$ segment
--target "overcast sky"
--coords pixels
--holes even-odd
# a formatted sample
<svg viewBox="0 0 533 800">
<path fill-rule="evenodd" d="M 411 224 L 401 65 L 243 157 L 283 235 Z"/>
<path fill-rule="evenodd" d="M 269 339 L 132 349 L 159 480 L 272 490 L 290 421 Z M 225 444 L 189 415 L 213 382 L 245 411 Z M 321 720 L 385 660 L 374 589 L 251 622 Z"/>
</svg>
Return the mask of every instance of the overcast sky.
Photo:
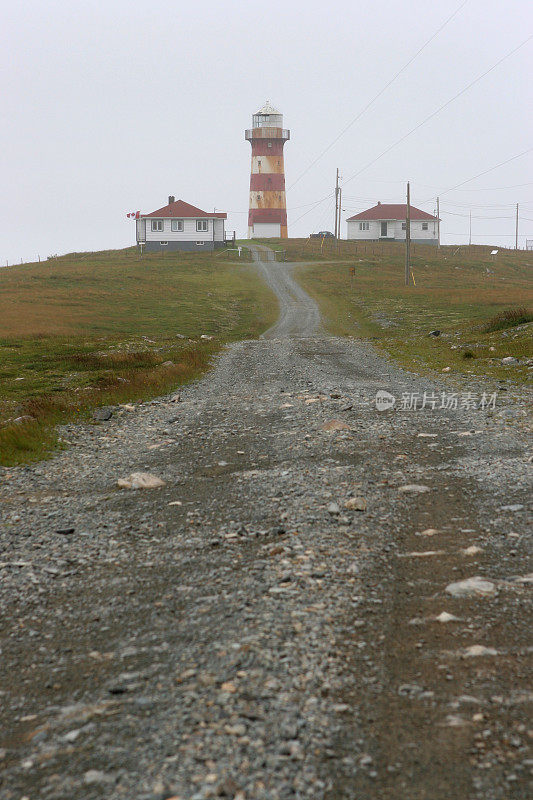
<svg viewBox="0 0 533 800">
<path fill-rule="evenodd" d="M 306 236 L 312 231 L 333 228 L 333 198 L 313 206 L 333 190 L 336 166 L 344 177 L 343 219 L 378 202 L 404 202 L 406 180 L 412 181 L 412 203 L 431 212 L 440 193 L 443 243 L 467 243 L 470 210 L 474 243 L 514 245 L 514 205 L 520 202 L 520 247 L 533 235 L 533 151 L 451 192 L 444 191 L 532 147 L 532 40 L 441 112 L 355 178 L 347 180 L 527 38 L 532 30 L 533 6 L 529 0 L 470 0 L 394 83 L 312 168 L 306 169 L 461 4 L 462 0 L 382 0 L 378 3 L 271 0 L 267 3 L 155 0 L 142 4 L 124 0 L 23 0 L 4 4 L 2 26 L 3 95 L 0 155 L 2 170 L 0 263 L 34 259 L 56 253 L 124 247 L 134 243 L 134 224 L 125 217 L 128 211 L 150 212 L 166 204 L 169 193 L 204 209 L 228 210 L 228 229 L 246 236 L 251 145 L 243 139 L 252 114 L 268 99 L 281 110 L 292 137 L 285 150 L 289 236 Z"/>
</svg>

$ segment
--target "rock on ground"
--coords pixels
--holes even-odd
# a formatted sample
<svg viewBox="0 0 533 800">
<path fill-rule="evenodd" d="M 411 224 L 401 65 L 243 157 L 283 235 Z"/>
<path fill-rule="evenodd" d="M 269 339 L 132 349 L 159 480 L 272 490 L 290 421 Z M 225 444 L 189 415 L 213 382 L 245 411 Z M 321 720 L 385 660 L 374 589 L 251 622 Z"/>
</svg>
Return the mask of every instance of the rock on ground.
<svg viewBox="0 0 533 800">
<path fill-rule="evenodd" d="M 235 800 L 398 800 L 526 800 L 531 774 L 528 655 L 531 612 L 526 530 L 530 487 L 527 419 L 515 391 L 499 392 L 496 413 L 467 410 L 375 410 L 375 392 L 441 392 L 447 385 L 400 370 L 366 344 L 321 334 L 318 307 L 293 280 L 291 265 L 258 261 L 256 267 L 280 298 L 280 320 L 261 340 L 230 345 L 203 379 L 181 389 L 178 407 L 175 394 L 135 406 L 134 412 L 114 415 L 105 425 L 65 426 L 60 434 L 72 444 L 48 462 L 0 470 L 0 797 L 4 800 L 97 800 L 231 797 Z M 158 491 L 116 491 L 116 479 L 141 473 L 157 477 Z M 462 552 L 475 545 L 475 571 L 490 578 L 472 577 L 472 560 Z M 346 498 L 365 498 L 366 512 L 361 511 Z M 420 535 L 431 536 L 431 551 L 422 549 Z M 489 389 L 468 379 L 467 391 Z M 509 505 L 524 505 L 522 512 L 501 510 Z"/>
</svg>

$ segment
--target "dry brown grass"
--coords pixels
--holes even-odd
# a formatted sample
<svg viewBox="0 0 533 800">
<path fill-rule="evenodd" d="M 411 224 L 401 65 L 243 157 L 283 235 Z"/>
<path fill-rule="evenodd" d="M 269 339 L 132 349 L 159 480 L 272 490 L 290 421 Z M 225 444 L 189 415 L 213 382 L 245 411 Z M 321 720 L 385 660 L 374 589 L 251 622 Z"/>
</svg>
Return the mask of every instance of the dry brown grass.
<svg viewBox="0 0 533 800">
<path fill-rule="evenodd" d="M 0 463 L 9 464 L 47 455 L 54 441 L 53 426 L 58 423 L 88 418 L 93 407 L 128 402 L 165 393 L 205 371 L 215 353 L 228 341 L 255 337 L 276 320 L 277 305 L 274 297 L 247 262 L 235 262 L 224 252 L 202 255 L 178 253 L 138 257 L 132 249 L 99 253 L 73 254 L 47 262 L 0 269 Z M 212 341 L 198 339 L 202 333 L 213 337 Z M 15 424 L 18 417 L 31 417 Z"/>
<path fill-rule="evenodd" d="M 357 244 L 358 256 L 347 259 L 332 253 L 327 261 L 305 261 L 299 271 L 300 279 L 306 289 L 316 297 L 332 331 L 339 334 L 369 337 L 408 367 L 417 370 L 450 368 L 454 373 L 468 372 L 521 382 L 526 381 L 529 373 L 526 358 L 533 356 L 531 334 L 527 327 L 513 331 L 483 334 L 483 328 L 493 318 L 511 307 L 533 303 L 532 273 L 533 254 L 523 251 L 500 250 L 497 261 L 490 259 L 490 248 L 441 248 L 416 246 L 411 263 L 417 286 L 404 286 L 404 248 L 398 244 L 367 246 L 366 255 Z M 523 364 L 510 370 L 499 362 L 507 354 L 520 358 Z M 427 337 L 432 328 L 443 332 L 441 337 Z M 295 256 L 301 252 L 302 243 L 295 243 Z M 463 352 L 472 352 L 476 358 L 462 357 Z M 352 248 L 354 243 L 343 243 L 345 249 Z M 355 277 L 350 276 L 350 268 L 355 268 Z M 293 246 L 289 239 L 288 250 Z"/>
</svg>

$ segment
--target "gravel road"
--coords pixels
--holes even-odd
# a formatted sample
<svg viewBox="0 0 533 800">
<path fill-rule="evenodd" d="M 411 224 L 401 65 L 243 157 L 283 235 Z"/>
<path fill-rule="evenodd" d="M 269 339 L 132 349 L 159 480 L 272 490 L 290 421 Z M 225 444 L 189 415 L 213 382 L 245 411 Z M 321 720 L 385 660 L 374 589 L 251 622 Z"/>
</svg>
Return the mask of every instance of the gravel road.
<svg viewBox="0 0 533 800">
<path fill-rule="evenodd" d="M 451 392 L 451 385 L 400 370 L 363 342 L 321 334 L 318 307 L 291 278 L 292 265 L 257 260 L 258 269 L 280 298 L 280 321 L 260 340 L 230 345 L 203 379 L 182 389 L 180 403 L 167 397 L 132 407 L 115 407 L 110 421 L 61 429 L 68 448 L 45 463 L 0 471 L 0 657 L 0 800 L 143 800 L 227 798 L 250 800 L 310 798 L 317 800 L 512 800 L 531 796 L 530 596 L 527 527 L 532 468 L 524 400 L 502 385 L 494 409 L 469 408 L 462 394 L 456 410 L 430 399 L 422 409 L 402 408 L 402 395 Z M 116 481 L 135 472 L 150 473 L 165 482 L 160 488 L 120 489 Z M 398 399 L 392 410 L 376 410 L 376 391 L 387 390 Z M 470 384 L 467 391 L 480 396 L 484 387 Z"/>
</svg>

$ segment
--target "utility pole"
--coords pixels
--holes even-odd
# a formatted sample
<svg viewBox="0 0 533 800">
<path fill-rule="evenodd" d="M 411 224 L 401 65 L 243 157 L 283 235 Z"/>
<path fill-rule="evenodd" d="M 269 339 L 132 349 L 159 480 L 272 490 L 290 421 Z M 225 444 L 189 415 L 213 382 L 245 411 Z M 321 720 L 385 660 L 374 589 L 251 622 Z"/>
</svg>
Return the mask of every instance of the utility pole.
<svg viewBox="0 0 533 800">
<path fill-rule="evenodd" d="M 339 188 L 339 199 L 338 222 L 338 230 L 337 237 L 339 241 L 341 238 L 341 227 L 342 221 L 341 217 L 342 213 L 342 188 Z"/>
<path fill-rule="evenodd" d="M 438 196 L 436 200 L 437 214 L 437 228 L 438 250 L 440 250 L 440 207 L 439 198 Z"/>
<path fill-rule="evenodd" d="M 407 186 L 407 194 L 406 217 L 406 241 L 405 264 L 405 285 L 410 286 L 410 185 L 408 181 Z"/>
<path fill-rule="evenodd" d="M 515 240 L 515 249 L 518 250 L 518 241 L 519 219 L 519 205 L 517 202 L 516 207 L 516 219 Z"/>
<path fill-rule="evenodd" d="M 473 244 L 472 243 L 472 213 L 470 210 L 469 215 L 469 245 Z"/>
<path fill-rule="evenodd" d="M 335 234 L 335 238 L 337 238 L 338 220 L 338 216 L 339 194 L 339 170 L 337 167 L 336 172 L 336 176 L 335 199 L 335 225 L 334 230 Z"/>
</svg>

